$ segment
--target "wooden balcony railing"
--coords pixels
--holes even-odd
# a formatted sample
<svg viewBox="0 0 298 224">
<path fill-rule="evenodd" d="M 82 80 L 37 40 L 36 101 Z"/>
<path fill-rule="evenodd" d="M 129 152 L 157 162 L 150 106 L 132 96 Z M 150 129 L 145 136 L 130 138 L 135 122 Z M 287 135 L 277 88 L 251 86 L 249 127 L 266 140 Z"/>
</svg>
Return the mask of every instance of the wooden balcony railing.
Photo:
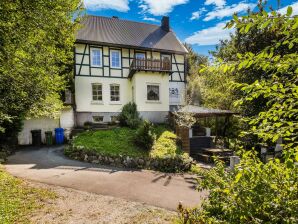
<svg viewBox="0 0 298 224">
<path fill-rule="evenodd" d="M 150 59 L 133 59 L 132 64 L 131 62 L 130 68 L 129 77 L 132 77 L 134 73 L 135 73 L 138 71 L 144 71 L 159 72 L 163 72 L 172 73 L 171 63 L 170 60 L 166 60 Z"/>
</svg>

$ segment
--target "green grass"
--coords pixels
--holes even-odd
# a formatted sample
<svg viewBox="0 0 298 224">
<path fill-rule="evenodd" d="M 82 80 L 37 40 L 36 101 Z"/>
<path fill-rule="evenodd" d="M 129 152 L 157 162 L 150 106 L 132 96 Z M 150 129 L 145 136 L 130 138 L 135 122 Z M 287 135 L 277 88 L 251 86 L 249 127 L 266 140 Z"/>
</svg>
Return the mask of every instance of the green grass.
<svg viewBox="0 0 298 224">
<path fill-rule="evenodd" d="M 32 212 L 42 207 L 43 203 L 43 200 L 50 198 L 54 198 L 55 194 L 46 190 L 31 187 L 27 184 L 21 180 L 12 176 L 5 171 L 0 164 L 0 223 L 6 224 L 13 223 L 29 223 L 28 215 Z"/>
<path fill-rule="evenodd" d="M 73 142 L 74 146 L 83 146 L 85 149 L 98 152 L 103 154 L 114 155 L 119 155 L 119 154 L 127 156 L 147 156 L 148 152 L 134 145 L 134 138 L 135 130 L 127 128 L 116 128 L 114 129 L 108 130 L 88 131 L 81 133 L 75 138 Z"/>
<path fill-rule="evenodd" d="M 83 146 L 87 150 L 95 151 L 99 153 L 111 155 L 122 155 L 134 157 L 145 157 L 149 155 L 149 152 L 139 147 L 134 144 L 134 138 L 136 130 L 124 127 L 120 127 L 122 128 L 117 128 L 109 130 L 88 131 L 81 133 L 75 138 L 73 142 L 74 146 Z M 158 137 L 167 129 L 164 125 L 159 125 L 154 127 L 154 131 Z"/>
</svg>

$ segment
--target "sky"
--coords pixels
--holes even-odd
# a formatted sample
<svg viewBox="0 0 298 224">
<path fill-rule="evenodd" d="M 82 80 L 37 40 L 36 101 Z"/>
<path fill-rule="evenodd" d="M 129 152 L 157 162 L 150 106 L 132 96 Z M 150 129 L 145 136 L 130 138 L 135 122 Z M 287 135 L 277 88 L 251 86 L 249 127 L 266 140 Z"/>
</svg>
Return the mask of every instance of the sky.
<svg viewBox="0 0 298 224">
<path fill-rule="evenodd" d="M 87 14 L 111 17 L 117 15 L 120 19 L 124 19 L 155 24 L 160 24 L 161 16 L 169 16 L 171 29 L 175 32 L 180 41 L 191 44 L 195 51 L 201 54 L 209 56 L 209 51 L 214 50 L 220 39 L 228 39 L 232 30 L 223 29 L 227 21 L 230 20 L 236 11 L 239 15 L 245 15 L 249 7 L 252 10 L 256 10 L 257 0 L 245 0 L 241 1 L 231 0 L 84 0 Z M 282 13 L 286 11 L 287 6 L 292 5 L 294 14 L 298 15 L 298 0 L 280 0 L 280 5 L 279 9 Z M 272 6 L 274 9 L 278 9 L 277 0 L 268 0 L 267 7 Z"/>
</svg>

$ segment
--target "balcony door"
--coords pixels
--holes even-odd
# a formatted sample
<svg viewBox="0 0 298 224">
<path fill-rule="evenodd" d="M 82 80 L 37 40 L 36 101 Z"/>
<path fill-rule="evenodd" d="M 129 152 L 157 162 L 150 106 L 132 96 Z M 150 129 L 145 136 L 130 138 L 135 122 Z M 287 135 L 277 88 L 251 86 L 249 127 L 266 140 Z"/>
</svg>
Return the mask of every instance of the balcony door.
<svg viewBox="0 0 298 224">
<path fill-rule="evenodd" d="M 162 66 L 161 66 L 163 70 L 170 70 L 171 68 L 171 55 L 169 54 L 162 54 L 161 57 Z"/>
<path fill-rule="evenodd" d="M 145 68 L 146 66 L 146 54 L 141 52 L 137 52 L 135 55 L 136 63 L 137 68 Z"/>
</svg>

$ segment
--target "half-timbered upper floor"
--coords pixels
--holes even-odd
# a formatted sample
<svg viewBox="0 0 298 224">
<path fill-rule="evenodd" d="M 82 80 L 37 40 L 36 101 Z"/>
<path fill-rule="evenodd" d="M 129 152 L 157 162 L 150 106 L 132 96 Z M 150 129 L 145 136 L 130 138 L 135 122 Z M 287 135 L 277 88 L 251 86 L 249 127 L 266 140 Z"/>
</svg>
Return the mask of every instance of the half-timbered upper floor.
<svg viewBox="0 0 298 224">
<path fill-rule="evenodd" d="M 143 71 L 165 73 L 169 75 L 169 81 L 184 82 L 186 79 L 185 55 L 159 51 L 136 49 L 138 48 L 120 47 L 115 47 L 97 44 L 77 43 L 75 50 L 75 76 L 96 76 L 103 77 L 126 78 L 130 78 L 138 71 Z"/>
<path fill-rule="evenodd" d="M 110 18 L 97 16 L 86 16 L 82 22 L 82 27 L 78 32 L 76 37 L 75 60 L 75 75 L 82 76 L 97 76 L 108 77 L 131 78 L 138 71 L 147 71 L 152 72 L 169 73 L 169 81 L 185 82 L 185 55 L 187 51 L 183 45 L 179 42 L 174 33 L 170 28 L 169 18 L 164 16 L 161 22 L 161 26 L 125 20 L 114 17 Z"/>
</svg>

